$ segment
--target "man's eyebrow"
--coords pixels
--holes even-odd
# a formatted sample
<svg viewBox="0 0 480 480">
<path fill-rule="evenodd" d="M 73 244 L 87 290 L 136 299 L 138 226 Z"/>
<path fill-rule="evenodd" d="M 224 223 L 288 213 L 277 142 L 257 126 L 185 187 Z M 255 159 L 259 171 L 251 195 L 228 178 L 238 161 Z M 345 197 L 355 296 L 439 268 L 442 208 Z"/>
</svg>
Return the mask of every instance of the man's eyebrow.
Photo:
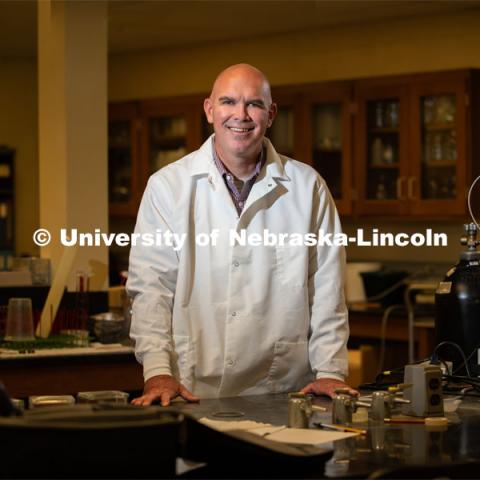
<svg viewBox="0 0 480 480">
<path fill-rule="evenodd" d="M 265 105 L 265 103 L 263 99 L 259 98 L 255 98 L 247 100 L 247 103 L 254 103 L 262 105 Z"/>
<path fill-rule="evenodd" d="M 251 98 L 253 99 L 248 99 L 247 98 L 246 103 L 254 103 L 260 105 L 265 106 L 265 103 L 263 99 L 259 98 Z M 233 97 L 225 95 L 218 98 L 219 103 L 220 102 L 227 101 L 235 101 L 234 97 Z"/>
</svg>

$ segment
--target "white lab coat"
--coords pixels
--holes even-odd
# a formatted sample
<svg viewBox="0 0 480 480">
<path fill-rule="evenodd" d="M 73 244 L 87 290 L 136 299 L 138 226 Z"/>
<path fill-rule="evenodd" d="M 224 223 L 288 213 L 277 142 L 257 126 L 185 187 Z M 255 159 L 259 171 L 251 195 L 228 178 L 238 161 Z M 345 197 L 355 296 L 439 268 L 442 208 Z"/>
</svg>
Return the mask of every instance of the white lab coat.
<svg viewBox="0 0 480 480">
<path fill-rule="evenodd" d="M 145 380 L 157 374 L 173 374 L 196 395 L 205 398 L 299 390 L 315 377 L 343 378 L 347 372 L 347 355 L 348 321 L 343 289 L 345 256 L 343 247 L 254 246 L 230 245 L 231 231 L 263 234 L 265 228 L 273 234 L 327 231 L 338 233 L 341 229 L 336 209 L 323 179 L 309 166 L 277 154 L 270 142 L 266 139 L 266 163 L 250 193 L 240 218 L 223 180 L 213 161 L 211 137 L 196 151 L 150 176 L 139 210 L 135 233 L 167 231 L 188 236 L 183 248 L 176 252 L 172 246 L 132 246 L 127 289 L 134 300 L 131 335 L 135 342 L 136 358 L 143 364 Z M 196 241 L 198 234 L 209 234 L 217 228 L 220 233 L 215 245 L 200 246 Z"/>
</svg>

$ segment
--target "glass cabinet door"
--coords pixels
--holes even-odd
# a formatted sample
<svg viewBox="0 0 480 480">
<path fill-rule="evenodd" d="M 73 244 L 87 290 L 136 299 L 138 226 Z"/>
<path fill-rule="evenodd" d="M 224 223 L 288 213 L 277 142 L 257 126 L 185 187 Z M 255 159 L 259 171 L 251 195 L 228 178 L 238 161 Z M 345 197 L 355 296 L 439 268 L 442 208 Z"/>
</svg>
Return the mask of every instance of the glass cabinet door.
<svg viewBox="0 0 480 480">
<path fill-rule="evenodd" d="M 292 106 L 279 106 L 277 113 L 272 125 L 267 132 L 267 135 L 277 152 L 294 159 L 294 112 Z"/>
<path fill-rule="evenodd" d="M 339 214 L 347 215 L 352 213 L 352 147 L 351 143 L 352 135 L 352 112 L 351 108 L 352 100 L 352 91 L 350 83 L 340 83 L 334 85 L 306 87 L 298 122 L 302 126 L 296 130 L 299 141 L 300 151 L 307 161 L 324 179 L 334 199 Z"/>
<path fill-rule="evenodd" d="M 468 129 L 467 120 L 467 84 L 465 72 L 451 73 L 450 78 L 440 74 L 432 77 L 429 82 L 419 82 L 412 87 L 411 108 L 412 112 L 411 133 L 412 143 L 411 166 L 408 183 L 408 194 L 412 214 L 437 216 L 464 215 L 466 211 L 466 199 L 468 179 L 467 164 L 467 133 Z"/>
<path fill-rule="evenodd" d="M 108 128 L 109 166 L 108 172 L 109 176 L 109 203 L 115 203 L 130 202 L 133 193 L 132 176 L 132 154 L 131 131 L 130 121 L 113 121 L 109 123 Z"/>
<path fill-rule="evenodd" d="M 366 187 L 366 199 L 371 200 L 395 200 L 399 197 L 400 161 L 400 122 L 399 117 L 400 103 L 398 98 L 385 98 L 367 102 L 367 164 Z"/>
<path fill-rule="evenodd" d="M 184 115 L 172 115 L 168 116 L 157 116 L 149 119 L 149 175 L 163 167 L 179 159 L 187 154 L 187 121 Z"/>
<path fill-rule="evenodd" d="M 342 107 L 341 103 L 314 104 L 311 110 L 312 116 L 311 120 L 312 124 L 312 165 L 322 176 L 325 180 L 331 192 L 334 199 L 342 199 L 343 160 L 342 143 Z"/>
<path fill-rule="evenodd" d="M 403 84 L 396 84 L 390 85 L 380 80 L 367 81 L 360 83 L 355 93 L 358 111 L 355 118 L 355 153 L 356 157 L 355 164 L 356 170 L 355 183 L 358 190 L 358 196 L 356 210 L 358 214 L 379 215 L 395 215 L 407 213 L 409 207 L 407 198 L 409 159 L 409 143 L 408 88 Z"/>
<path fill-rule="evenodd" d="M 457 111 L 455 95 L 438 95 L 436 96 L 421 96 L 420 101 L 421 143 L 422 144 L 421 177 L 420 195 L 422 199 L 452 199 L 457 196 L 456 187 L 457 153 L 456 122 Z"/>
<path fill-rule="evenodd" d="M 140 177 L 140 181 L 143 191 L 150 175 L 169 164 L 178 160 L 199 147 L 200 140 L 201 120 L 197 115 L 198 111 L 193 100 L 173 98 L 146 100 L 141 103 L 141 116 L 144 127 L 142 133 L 142 165 Z"/>
<path fill-rule="evenodd" d="M 139 126 L 137 116 L 137 105 L 133 102 L 109 104 L 108 143 L 108 186 L 109 208 L 111 214 L 116 216 L 135 215 L 138 205 L 138 191 L 137 176 L 139 157 Z"/>
</svg>

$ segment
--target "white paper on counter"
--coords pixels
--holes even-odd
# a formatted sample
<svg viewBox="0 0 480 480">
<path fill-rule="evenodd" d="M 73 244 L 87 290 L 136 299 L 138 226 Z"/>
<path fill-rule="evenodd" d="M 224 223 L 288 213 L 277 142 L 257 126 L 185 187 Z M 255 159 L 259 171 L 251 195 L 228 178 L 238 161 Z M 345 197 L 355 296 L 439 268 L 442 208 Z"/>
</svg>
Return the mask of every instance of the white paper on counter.
<svg viewBox="0 0 480 480">
<path fill-rule="evenodd" d="M 248 420 L 235 421 L 215 420 L 205 417 L 203 417 L 198 421 L 212 428 L 220 431 L 239 430 L 248 430 L 260 428 L 266 428 L 275 429 L 279 426 L 273 426 L 268 423 L 264 423 Z"/>
<path fill-rule="evenodd" d="M 334 431 L 319 429 L 310 429 L 286 428 L 278 431 L 274 431 L 279 427 L 267 427 L 269 429 L 260 429 L 250 430 L 250 432 L 264 436 L 270 428 L 274 433 L 265 436 L 270 440 L 286 443 L 294 444 L 313 445 L 329 444 L 332 442 L 359 435 L 358 433 Z"/>
<path fill-rule="evenodd" d="M 359 435 L 358 433 L 333 431 L 318 429 L 309 429 L 287 428 L 280 429 L 282 426 L 267 424 L 248 420 L 236 421 L 227 421 L 213 420 L 203 417 L 200 422 L 210 427 L 220 431 L 239 430 L 244 430 L 262 436 L 271 440 L 286 443 L 294 444 L 313 445 L 330 444 L 335 441 Z"/>
</svg>

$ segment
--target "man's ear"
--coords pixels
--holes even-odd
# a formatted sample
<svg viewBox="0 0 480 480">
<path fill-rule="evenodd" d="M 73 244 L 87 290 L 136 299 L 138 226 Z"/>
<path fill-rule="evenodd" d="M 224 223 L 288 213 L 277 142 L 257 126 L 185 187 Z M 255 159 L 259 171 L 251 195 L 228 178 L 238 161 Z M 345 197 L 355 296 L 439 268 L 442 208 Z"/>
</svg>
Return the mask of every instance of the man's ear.
<svg viewBox="0 0 480 480">
<path fill-rule="evenodd" d="M 273 103 L 271 104 L 268 112 L 269 117 L 267 125 L 268 129 L 272 124 L 277 113 L 277 107 L 276 103 Z"/>
<path fill-rule="evenodd" d="M 204 101 L 204 109 L 205 113 L 208 123 L 213 124 L 213 117 L 212 113 L 213 107 L 212 101 L 210 97 L 207 97 Z"/>
</svg>

